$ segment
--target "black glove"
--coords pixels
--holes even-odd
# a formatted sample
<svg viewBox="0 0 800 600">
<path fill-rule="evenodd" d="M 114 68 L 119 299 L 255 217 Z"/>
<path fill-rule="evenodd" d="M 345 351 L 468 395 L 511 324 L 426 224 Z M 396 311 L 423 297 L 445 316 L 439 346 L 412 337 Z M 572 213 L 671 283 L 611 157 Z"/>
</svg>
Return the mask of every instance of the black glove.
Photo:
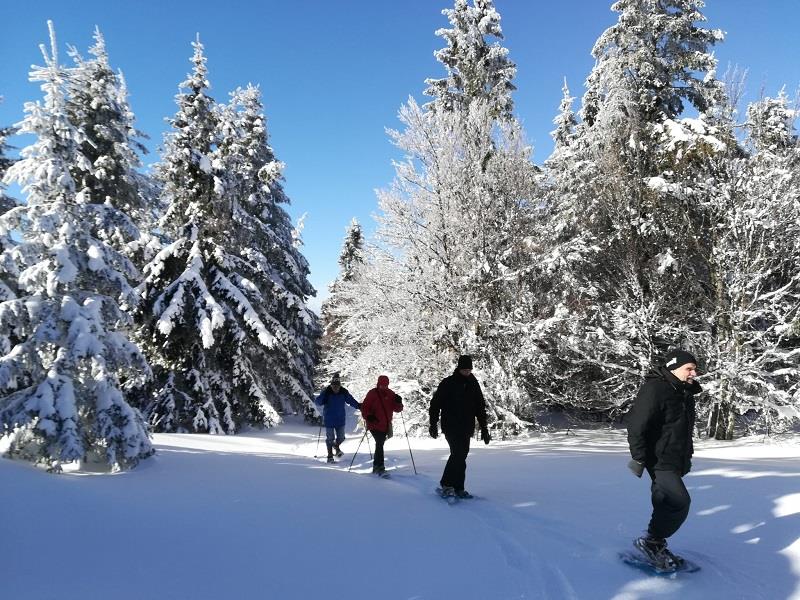
<svg viewBox="0 0 800 600">
<path fill-rule="evenodd" d="M 370 414 L 365 417 L 366 421 L 370 423 L 374 423 L 378 421 L 378 419 L 374 414 Z"/>
<path fill-rule="evenodd" d="M 399 394 L 395 394 L 395 396 L 394 401 L 398 403 L 402 403 L 402 398 Z"/>
<path fill-rule="evenodd" d="M 488 429 L 484 428 L 482 429 L 481 430 L 481 439 L 482 439 L 484 443 L 488 445 L 491 440 L 491 437 L 489 433 Z"/>
<path fill-rule="evenodd" d="M 429 433 L 431 437 L 435 439 L 436 438 L 438 437 L 438 430 L 437 425 L 434 424 L 429 426 Z"/>
<path fill-rule="evenodd" d="M 681 474 L 682 477 L 686 475 L 691 471 L 692 465 L 691 460 L 688 460 L 688 463 L 686 467 Z"/>
<path fill-rule="evenodd" d="M 644 470 L 644 464 L 632 459 L 628 462 L 627 466 L 637 477 L 641 478 Z"/>
<path fill-rule="evenodd" d="M 357 408 L 359 411 L 362 407 L 362 403 L 357 403 Z"/>
</svg>

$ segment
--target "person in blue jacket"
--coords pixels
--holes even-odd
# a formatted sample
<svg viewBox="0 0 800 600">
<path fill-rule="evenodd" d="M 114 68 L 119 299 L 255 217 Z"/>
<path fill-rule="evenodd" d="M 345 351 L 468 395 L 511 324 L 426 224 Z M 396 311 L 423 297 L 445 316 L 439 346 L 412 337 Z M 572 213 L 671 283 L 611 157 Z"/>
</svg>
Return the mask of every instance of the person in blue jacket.
<svg viewBox="0 0 800 600">
<path fill-rule="evenodd" d="M 330 383 L 319 395 L 315 400 L 315 404 L 323 407 L 323 420 L 326 430 L 327 462 L 334 463 L 334 450 L 337 457 L 343 456 L 340 446 L 345 439 L 344 429 L 346 417 L 345 403 L 359 410 L 361 406 L 345 388 L 341 386 L 339 373 L 335 373 Z"/>
</svg>

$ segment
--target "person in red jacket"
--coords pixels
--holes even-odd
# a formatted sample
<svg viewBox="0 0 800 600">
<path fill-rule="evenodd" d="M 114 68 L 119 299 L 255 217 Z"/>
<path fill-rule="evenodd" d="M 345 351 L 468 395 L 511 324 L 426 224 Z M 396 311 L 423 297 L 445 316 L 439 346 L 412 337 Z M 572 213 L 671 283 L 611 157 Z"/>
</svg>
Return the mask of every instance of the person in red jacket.
<svg viewBox="0 0 800 600">
<path fill-rule="evenodd" d="M 368 392 L 361 406 L 361 412 L 366 422 L 367 428 L 375 441 L 375 448 L 373 466 L 373 473 L 385 476 L 384 455 L 384 443 L 390 435 L 393 413 L 403 411 L 403 406 L 401 397 L 389 388 L 389 377 L 382 375 L 378 378 L 377 386 Z"/>
</svg>

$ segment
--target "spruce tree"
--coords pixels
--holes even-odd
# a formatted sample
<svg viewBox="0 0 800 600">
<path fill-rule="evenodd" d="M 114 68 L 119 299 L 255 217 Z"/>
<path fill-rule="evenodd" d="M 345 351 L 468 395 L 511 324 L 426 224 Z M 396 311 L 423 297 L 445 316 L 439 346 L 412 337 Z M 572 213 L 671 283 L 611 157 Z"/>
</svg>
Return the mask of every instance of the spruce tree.
<svg viewBox="0 0 800 600">
<path fill-rule="evenodd" d="M 43 102 L 27 103 L 19 132 L 36 136 L 36 141 L 22 150 L 22 158 L 8 170 L 5 181 L 21 183 L 28 202 L 0 217 L 4 233 L 16 228 L 22 238 L 12 255 L 18 269 L 18 296 L 0 303 L 0 391 L 0 429 L 11 438 L 9 454 L 59 470 L 62 462 L 83 461 L 106 463 L 112 469 L 129 468 L 153 452 L 143 417 L 124 400 L 124 386 L 136 384 L 149 375 L 149 367 L 136 346 L 128 340 L 126 330 L 129 320 L 118 304 L 131 299 L 130 274 L 136 271 L 128 259 L 104 239 L 93 234 L 96 211 L 89 198 L 76 184 L 75 175 L 91 167 L 80 147 L 88 133 L 71 120 L 68 107 L 69 73 L 58 63 L 54 30 L 50 22 L 51 54 L 42 49 L 46 66 L 33 68 L 30 80 L 42 82 Z M 107 214 L 115 211 L 112 205 L 106 206 Z"/>
<path fill-rule="evenodd" d="M 427 79 L 425 94 L 436 99 L 425 108 L 448 110 L 463 110 L 475 99 L 485 100 L 493 116 L 503 118 L 511 118 L 513 110 L 512 92 L 516 89 L 512 82 L 516 72 L 516 66 L 508 57 L 508 50 L 497 41 L 491 43 L 488 38 L 503 39 L 499 13 L 495 9 L 492 0 L 474 0 L 470 7 L 468 0 L 456 0 L 453 8 L 442 10 L 452 27 L 437 30 L 436 35 L 443 37 L 447 43 L 446 47 L 434 52 L 436 59 L 446 67 L 448 77 L 437 79 Z"/>
<path fill-rule="evenodd" d="M 311 371 L 315 358 L 316 320 L 304 304 L 313 290 L 307 280 L 308 265 L 296 247 L 288 216 L 279 205 L 287 201 L 280 185 L 280 165 L 271 154 L 257 94 L 251 89 L 236 94 L 231 108 L 221 110 L 208 95 L 207 69 L 202 44 L 194 42 L 193 71 L 181 86 L 187 92 L 177 95 L 178 107 L 158 170 L 167 209 L 160 225 L 171 240 L 146 267 L 138 313 L 143 330 L 145 348 L 156 372 L 156 387 L 146 413 L 157 430 L 233 433 L 245 425 L 270 425 L 280 421 L 280 414 L 310 405 Z"/>
<path fill-rule="evenodd" d="M 710 163 L 705 158 L 727 152 L 736 142 L 716 125 L 716 114 L 726 101 L 723 86 L 715 77 L 716 62 L 709 48 L 723 37 L 721 32 L 696 25 L 703 22 L 702 2 L 690 0 L 620 0 L 611 7 L 620 14 L 618 22 L 603 33 L 592 50 L 597 62 L 588 78 L 579 123 L 569 144 L 569 165 L 558 176 L 560 189 L 553 194 L 565 201 L 552 207 L 553 228 L 561 232 L 549 254 L 568 258 L 555 284 L 560 300 L 547 316 L 560 322 L 556 352 L 568 376 L 561 391 L 570 402 L 592 410 L 609 410 L 633 395 L 643 373 L 671 345 L 686 345 L 692 349 L 700 341 L 689 332 L 704 330 L 708 311 L 703 292 L 710 275 L 705 257 L 709 240 L 703 226 L 702 192 Z M 700 112 L 697 118 L 685 118 L 684 113 L 689 106 Z"/>
<path fill-rule="evenodd" d="M 11 231 L 0 233 L 0 302 L 14 298 L 16 294 L 16 280 L 18 273 L 11 256 L 11 250 L 16 244 Z M 16 131 L 13 127 L 0 128 L 0 216 L 17 206 L 17 202 L 5 193 L 6 189 L 4 178 L 7 171 L 14 162 L 7 154 L 9 147 L 6 139 Z M 0 102 L 4 101 L 0 95 Z"/>
<path fill-rule="evenodd" d="M 237 233 L 232 254 L 236 256 L 235 270 L 229 277 L 230 283 L 238 288 L 238 293 L 247 298 L 258 322 L 251 321 L 251 316 L 241 311 L 237 346 L 223 352 L 237 356 L 238 365 L 234 369 L 234 375 L 253 408 L 242 419 L 250 423 L 270 423 L 278 419 L 273 412 L 288 413 L 299 410 L 308 416 L 313 410 L 313 370 L 317 361 L 317 340 L 321 334 L 318 318 L 305 303 L 315 292 L 308 279 L 309 265 L 300 251 L 299 235 L 283 207 L 290 202 L 282 187 L 283 163 L 277 160 L 270 145 L 260 92 L 253 85 L 233 92 L 229 103 L 221 113 L 221 139 L 215 162 L 224 174 L 225 195 L 229 197 Z"/>
<path fill-rule="evenodd" d="M 330 297 L 322 304 L 321 313 L 324 330 L 320 343 L 321 356 L 320 379 L 327 380 L 329 376 L 336 372 L 348 374 L 348 368 L 358 353 L 359 349 L 346 333 L 346 322 L 351 316 L 352 302 L 342 287 L 355 285 L 363 272 L 366 264 L 365 242 L 361 225 L 354 217 L 348 226 L 338 260 L 340 270 L 336 279 L 329 287 Z"/>
<path fill-rule="evenodd" d="M 80 143 L 80 153 L 88 160 L 80 171 L 73 173 L 77 189 L 86 197 L 86 201 L 97 212 L 92 231 L 141 265 L 148 252 L 147 247 L 150 236 L 140 231 L 139 226 L 150 227 L 153 208 L 145 178 L 135 170 L 142 165 L 137 153 L 146 153 L 146 149 L 138 139 L 142 134 L 135 129 L 133 113 L 127 101 L 127 90 L 123 77 L 112 70 L 103 36 L 97 28 L 94 33 L 95 44 L 89 49 L 90 59 L 86 59 L 73 47 L 70 52 L 75 64 L 69 71 L 67 109 L 70 120 L 86 134 Z"/>
</svg>

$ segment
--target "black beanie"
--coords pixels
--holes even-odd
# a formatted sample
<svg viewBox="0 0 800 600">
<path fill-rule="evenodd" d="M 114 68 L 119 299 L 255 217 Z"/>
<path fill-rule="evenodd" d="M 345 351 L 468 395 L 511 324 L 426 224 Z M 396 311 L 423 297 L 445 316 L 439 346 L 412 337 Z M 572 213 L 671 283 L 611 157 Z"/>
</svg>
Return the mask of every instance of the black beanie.
<svg viewBox="0 0 800 600">
<path fill-rule="evenodd" d="M 332 377 L 331 381 L 331 385 L 338 384 L 340 384 L 340 373 L 336 372 Z"/>
<path fill-rule="evenodd" d="M 458 360 L 457 369 L 473 369 L 472 362 L 472 357 L 469 355 L 461 355 Z"/>
<path fill-rule="evenodd" d="M 667 353 L 664 358 L 664 365 L 667 369 L 672 370 L 676 369 L 686 364 L 691 363 L 697 365 L 697 359 L 690 353 L 684 350 L 676 349 Z"/>
</svg>

